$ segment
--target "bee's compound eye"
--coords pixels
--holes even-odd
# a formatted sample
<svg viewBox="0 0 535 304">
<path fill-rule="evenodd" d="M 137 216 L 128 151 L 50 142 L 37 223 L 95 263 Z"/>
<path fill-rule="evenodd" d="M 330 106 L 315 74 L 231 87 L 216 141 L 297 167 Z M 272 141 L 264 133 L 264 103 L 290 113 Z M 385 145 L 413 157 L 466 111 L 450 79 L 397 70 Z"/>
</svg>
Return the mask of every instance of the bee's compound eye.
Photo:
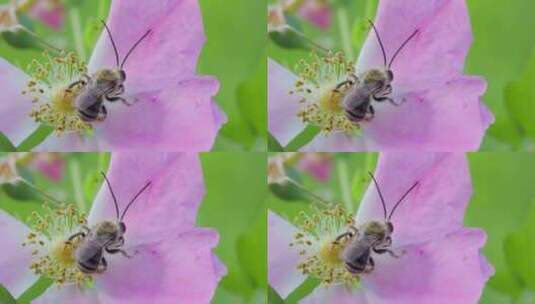
<svg viewBox="0 0 535 304">
<path fill-rule="evenodd" d="M 120 72 L 121 80 L 124 81 L 126 80 L 126 72 L 124 70 L 120 70 Z"/>
<path fill-rule="evenodd" d="M 391 222 L 387 222 L 387 227 L 390 233 L 393 233 L 394 229 L 394 227 L 392 223 Z"/>
<path fill-rule="evenodd" d="M 390 69 L 389 71 L 388 69 L 387 74 L 389 81 L 393 81 L 394 77 L 394 75 L 392 71 Z"/>
<path fill-rule="evenodd" d="M 126 231 L 126 225 L 122 222 L 119 223 L 119 224 L 121 232 L 124 234 Z"/>
</svg>

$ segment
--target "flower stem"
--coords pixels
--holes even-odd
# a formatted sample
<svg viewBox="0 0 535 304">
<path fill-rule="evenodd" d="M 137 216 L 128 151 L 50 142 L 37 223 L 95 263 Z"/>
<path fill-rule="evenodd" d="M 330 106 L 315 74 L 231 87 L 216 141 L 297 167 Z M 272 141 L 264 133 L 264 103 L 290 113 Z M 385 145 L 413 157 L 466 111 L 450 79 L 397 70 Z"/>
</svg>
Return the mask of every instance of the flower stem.
<svg viewBox="0 0 535 304">
<path fill-rule="evenodd" d="M 69 14 L 72 27 L 73 31 L 73 36 L 76 50 L 80 58 L 85 61 L 87 57 L 86 55 L 85 48 L 83 43 L 83 39 L 84 35 L 82 31 L 80 17 L 80 13 L 78 8 L 74 7 L 69 10 Z"/>
<path fill-rule="evenodd" d="M 340 33 L 342 41 L 342 45 L 347 58 L 354 58 L 354 55 L 352 47 L 350 33 L 348 17 L 345 8 L 338 8 L 337 11 L 337 18 L 340 30 Z"/>
<path fill-rule="evenodd" d="M 352 212 L 354 208 L 353 207 L 351 196 L 351 188 L 349 182 L 347 163 L 346 162 L 342 160 L 338 160 L 336 164 L 337 165 L 337 169 L 340 186 L 342 197 L 346 210 Z"/>
</svg>

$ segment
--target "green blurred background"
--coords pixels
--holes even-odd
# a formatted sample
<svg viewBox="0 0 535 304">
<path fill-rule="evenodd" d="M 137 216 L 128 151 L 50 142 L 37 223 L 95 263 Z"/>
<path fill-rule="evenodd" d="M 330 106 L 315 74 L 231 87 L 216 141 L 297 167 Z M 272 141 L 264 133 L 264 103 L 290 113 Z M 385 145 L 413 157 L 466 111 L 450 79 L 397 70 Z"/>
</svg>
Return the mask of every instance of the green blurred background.
<svg viewBox="0 0 535 304">
<path fill-rule="evenodd" d="M 533 184 L 535 177 L 535 155 L 528 153 L 495 152 L 497 153 L 474 153 L 468 155 L 473 187 L 473 195 L 466 211 L 465 226 L 482 228 L 486 231 L 488 239 L 483 249 L 484 254 L 495 268 L 497 272 L 489 281 L 485 288 L 480 304 L 522 304 L 535 303 L 535 188 Z M 355 211 L 365 190 L 369 183 L 368 171 L 374 171 L 378 154 L 351 153 L 330 154 L 331 163 L 330 178 L 326 181 L 319 181 L 295 161 L 287 162 L 288 175 L 298 180 L 308 189 L 330 201 L 352 206 Z M 308 211 L 312 208 L 310 197 L 292 187 L 283 191 L 272 186 L 272 193 L 268 200 L 268 208 L 291 221 L 301 210 Z M 316 283 L 308 281 L 289 296 L 288 304 L 294 303 L 312 290 Z"/>
<path fill-rule="evenodd" d="M 492 150 L 531 151 L 535 150 L 535 74 L 535 35 L 531 32 L 535 26 L 533 15 L 535 11 L 535 2 L 530 0 L 511 0 L 507 1 L 493 0 L 467 0 L 473 30 L 474 40 L 465 64 L 467 74 L 484 76 L 488 82 L 488 89 L 483 99 L 496 117 L 496 122 L 489 128 L 481 148 L 485 151 Z M 305 35 L 326 48 L 339 50 L 356 57 L 368 31 L 367 19 L 374 19 L 378 0 L 326 0 L 331 9 L 332 22 L 328 29 L 323 30 L 305 20 L 290 13 L 287 16 L 289 24 Z M 298 60 L 307 56 L 310 52 L 305 48 L 296 48 L 282 47 L 271 39 L 268 43 L 268 56 L 292 70 Z M 270 0 L 270 4 L 276 4 L 278 0 Z M 309 1 L 321 2 L 321 0 L 304 0 Z"/>
<path fill-rule="evenodd" d="M 260 153 L 234 153 L 217 152 L 201 154 L 201 159 L 207 192 L 199 211 L 198 218 L 199 226 L 216 228 L 220 235 L 220 242 L 214 251 L 227 267 L 228 274 L 218 287 L 213 303 L 263 303 L 265 298 L 266 276 L 266 226 L 265 203 L 267 192 L 265 177 L 265 155 Z M 71 154 L 54 154 L 63 160 L 63 178 L 59 181 L 52 181 L 30 165 L 19 163 L 20 174 L 40 189 L 46 189 L 46 192 L 63 201 L 73 202 L 88 211 L 93 200 L 103 181 L 98 171 L 107 169 L 110 155 L 103 153 L 73 153 Z M 23 185 L 13 186 L 0 184 L 0 209 L 9 213 L 23 221 L 27 219 L 32 211 L 41 211 L 43 197 Z M 22 296 L 20 303 L 25 304 L 40 293 L 48 284 L 47 280 L 42 280 Z M 1 160 L 7 153 L 0 153 Z"/>
<path fill-rule="evenodd" d="M 228 122 L 224 126 L 218 136 L 213 151 L 266 151 L 266 69 L 265 50 L 266 38 L 265 31 L 266 25 L 265 1 L 231 0 L 200 0 L 207 40 L 199 60 L 198 73 L 217 76 L 221 85 L 216 100 L 228 117 Z M 75 51 L 84 59 L 89 57 L 100 32 L 97 18 L 106 18 L 111 0 L 59 0 L 65 7 L 64 27 L 55 31 L 34 18 L 30 18 L 23 13 L 18 14 L 19 22 L 48 43 L 60 48 Z M 24 70 L 31 60 L 40 57 L 42 51 L 32 40 L 18 38 L 8 33 L 1 33 L 0 38 L 0 56 Z M 0 0 L 0 5 L 10 2 L 12 0 Z M 56 1 L 54 0 L 37 0 L 41 1 Z"/>
</svg>

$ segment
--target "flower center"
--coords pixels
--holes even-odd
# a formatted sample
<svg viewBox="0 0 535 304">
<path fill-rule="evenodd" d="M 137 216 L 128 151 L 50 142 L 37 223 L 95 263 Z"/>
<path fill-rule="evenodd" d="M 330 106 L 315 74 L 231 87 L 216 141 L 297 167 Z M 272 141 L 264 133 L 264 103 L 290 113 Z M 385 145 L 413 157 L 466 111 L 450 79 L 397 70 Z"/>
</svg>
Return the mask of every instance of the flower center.
<svg viewBox="0 0 535 304">
<path fill-rule="evenodd" d="M 353 217 L 342 207 L 337 205 L 330 208 L 322 210 L 317 210 L 314 214 L 310 216 L 303 212 L 299 216 L 297 220 L 299 230 L 294 237 L 294 241 L 289 245 L 297 248 L 303 259 L 297 267 L 304 275 L 308 275 L 318 279 L 327 285 L 334 284 L 357 285 L 359 281 L 359 277 L 348 272 L 341 257 L 342 252 L 346 245 L 348 240 L 344 238 L 338 241 L 335 240 L 339 235 L 346 231 L 348 226 L 354 224 Z"/>
<path fill-rule="evenodd" d="M 62 53 L 56 57 L 51 57 L 46 53 L 43 55 L 47 62 L 41 63 L 34 59 L 29 67 L 31 78 L 22 93 L 30 95 L 32 99 L 32 109 L 29 115 L 37 122 L 54 127 L 55 131 L 58 135 L 64 132 L 83 132 L 88 131 L 92 128 L 91 124 L 84 122 L 78 115 L 75 105 L 76 98 L 80 93 L 83 87 L 82 84 L 71 85 L 80 79 L 87 70 L 85 63 L 79 60 L 77 56 L 73 53 Z"/>
<path fill-rule="evenodd" d="M 22 246 L 29 246 L 32 250 L 32 261 L 30 268 L 37 275 L 41 275 L 53 279 L 57 285 L 72 284 L 77 284 L 81 286 L 89 284 L 92 280 L 91 276 L 83 273 L 78 269 L 74 254 L 76 249 L 82 241 L 82 237 L 76 237 L 70 240 L 68 239 L 74 234 L 79 231 L 80 226 L 86 224 L 85 214 L 79 213 L 75 207 L 70 205 L 53 208 L 45 206 L 45 211 L 42 216 L 36 212 L 32 213 L 30 220 L 32 224 L 32 230 L 22 244 Z"/>
<path fill-rule="evenodd" d="M 347 80 L 348 76 L 354 73 L 353 62 L 347 61 L 342 53 L 333 53 L 329 52 L 324 58 L 312 52 L 310 63 L 304 60 L 300 60 L 296 68 L 299 78 L 290 94 L 297 94 L 301 97 L 300 102 L 304 107 L 296 114 L 304 123 L 308 123 L 320 127 L 324 133 L 339 132 L 353 133 L 359 130 L 359 125 L 351 121 L 346 117 L 342 102 L 344 95 L 347 90 L 348 86 L 343 86 L 337 89 L 338 84 Z"/>
</svg>

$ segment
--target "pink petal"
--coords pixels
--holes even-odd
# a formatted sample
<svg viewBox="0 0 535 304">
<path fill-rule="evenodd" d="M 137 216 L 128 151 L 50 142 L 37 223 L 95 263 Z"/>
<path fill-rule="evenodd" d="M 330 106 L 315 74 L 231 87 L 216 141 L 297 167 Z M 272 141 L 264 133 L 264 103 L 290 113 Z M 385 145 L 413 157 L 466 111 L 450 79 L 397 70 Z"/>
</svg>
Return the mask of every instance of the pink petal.
<svg viewBox="0 0 535 304">
<path fill-rule="evenodd" d="M 33 149 L 32 151 L 37 152 L 75 152 L 102 151 L 106 150 L 99 148 L 96 136 L 83 136 L 79 134 L 74 132 L 58 135 L 52 134 L 46 138 L 43 142 Z"/>
<path fill-rule="evenodd" d="M 327 1 L 319 0 L 308 0 L 303 3 L 298 12 L 298 16 L 299 15 L 317 26 L 323 29 L 329 28 L 331 21 L 331 10 Z"/>
<path fill-rule="evenodd" d="M 439 304 L 443 303 L 470 304 L 477 303 L 480 297 L 486 281 L 495 272 L 480 253 L 481 248 L 485 242 L 486 237 L 484 231 L 477 229 L 461 229 L 442 237 L 436 237 L 426 242 L 404 246 L 405 254 L 397 259 L 387 255 L 375 256 L 376 266 L 375 271 L 368 276 L 364 276 L 362 281 L 363 289 L 370 303 L 392 304 L 397 303 L 426 304 L 430 303 Z"/>
<path fill-rule="evenodd" d="M 371 139 L 361 136 L 351 135 L 340 132 L 332 133 L 328 135 L 319 134 L 311 141 L 306 145 L 300 149 L 300 151 L 307 152 L 344 152 L 363 151 L 367 145 L 366 142 L 370 142 Z"/>
<path fill-rule="evenodd" d="M 32 301 L 32 304 L 57 304 L 61 303 L 80 304 L 105 304 L 107 303 L 101 300 L 100 301 L 97 290 L 93 289 L 87 289 L 83 290 L 74 285 L 68 285 L 60 287 L 53 285 L 46 290 L 41 296 Z"/>
<path fill-rule="evenodd" d="M 396 210 L 391 219 L 394 226 L 393 243 L 394 247 L 430 240 L 460 228 L 462 225 L 464 213 L 472 192 L 472 187 L 467 162 L 464 154 L 438 153 L 385 153 L 380 155 L 375 175 L 384 197 L 388 213 L 399 199 L 416 181 L 420 184 L 411 192 Z M 359 208 L 356 218 L 357 225 L 373 219 L 380 220 L 384 219 L 382 206 L 373 183 L 370 183 Z"/>
<path fill-rule="evenodd" d="M 131 99 L 136 101 L 131 107 L 119 103 L 107 106 L 110 111 L 108 117 L 104 122 L 95 124 L 95 134 L 98 139 L 100 149 L 113 151 L 135 149 L 143 149 L 148 146 L 155 150 L 174 151 L 209 151 L 221 126 L 226 119 L 212 99 L 219 87 L 217 80 L 211 77 L 196 77 L 182 82 L 171 88 L 157 92 L 140 94 Z"/>
<path fill-rule="evenodd" d="M 416 29 L 420 32 L 405 46 L 391 67 L 394 73 L 394 86 L 401 87 L 411 91 L 432 88 L 462 74 L 464 67 L 464 61 L 472 40 L 471 28 L 465 0 L 408 0 L 404 1 L 392 0 L 382 0 L 379 5 L 375 23 L 383 43 L 389 60 L 400 46 Z M 383 66 L 383 58 L 375 34 L 371 31 L 363 47 L 357 62 L 357 71 L 364 71 L 370 68 Z"/>
<path fill-rule="evenodd" d="M 64 16 L 64 9 L 63 4 L 60 3 L 59 0 L 38 0 L 33 6 L 29 12 L 29 15 L 39 20 L 49 26 L 57 30 L 61 29 L 63 24 Z"/>
<path fill-rule="evenodd" d="M 0 104 L 0 132 L 4 133 L 11 141 L 15 145 L 19 144 L 37 127 L 33 120 L 29 116 L 31 109 L 31 101 L 21 93 L 30 78 L 19 69 L 0 57 L 0 89 L 2 93 Z"/>
<path fill-rule="evenodd" d="M 107 175 L 110 181 L 118 201 L 119 208 L 121 212 L 138 191 L 150 181 L 151 185 L 138 199 L 128 211 L 124 219 L 127 229 L 125 237 L 127 248 L 137 245 L 164 239 L 172 235 L 192 229 L 195 225 L 197 210 L 205 192 L 201 167 L 198 156 L 191 154 L 173 153 L 130 152 L 113 154 Z M 113 201 L 107 186 L 103 184 L 95 200 L 89 216 L 89 222 L 94 223 L 105 219 L 114 220 L 116 216 Z"/>
<path fill-rule="evenodd" d="M 65 161 L 60 153 L 34 153 L 33 158 L 30 163 L 29 167 L 40 172 L 42 174 L 51 180 L 57 182 L 61 181 L 63 177 L 63 171 L 65 167 Z"/>
<path fill-rule="evenodd" d="M 127 303 L 131 304 L 158 303 L 185 303 L 209 303 L 221 278 L 227 272 L 211 251 L 218 242 L 218 235 L 215 231 L 207 229 L 197 229 L 168 237 L 160 242 L 137 247 L 137 253 L 133 258 L 129 259 L 119 255 L 108 256 L 110 268 L 102 276 L 97 278 L 96 284 L 102 303 L 112 304 Z"/>
<path fill-rule="evenodd" d="M 339 285 L 333 286 L 320 286 L 315 289 L 312 293 L 299 302 L 301 304 L 325 304 L 329 303 L 344 304 L 359 304 L 374 303 L 367 301 L 364 294 L 361 289 L 355 288 L 349 288 L 345 286 Z"/>
<path fill-rule="evenodd" d="M 38 279 L 29 268 L 31 261 L 31 250 L 27 247 L 23 247 L 22 243 L 30 232 L 29 228 L 3 211 L 0 211 L 0 248 L 2 248 L 2 252 L 0 255 L 0 284 L 6 287 L 13 296 L 18 297 Z"/>
<path fill-rule="evenodd" d="M 270 132 L 279 142 L 283 146 L 287 145 L 298 133 L 302 131 L 305 126 L 297 116 L 297 112 L 300 110 L 299 97 L 295 95 L 290 94 L 291 87 L 298 78 L 289 71 L 271 59 L 268 59 L 268 127 Z"/>
<path fill-rule="evenodd" d="M 143 41 L 139 45 L 132 54 L 125 65 L 127 76 L 125 87 L 128 94 L 132 95 L 142 92 L 150 92 L 175 86 L 181 81 L 195 77 L 198 57 L 205 40 L 201 13 L 197 0 L 149 0 L 143 1 L 113 0 L 107 23 L 110 28 L 119 52 L 121 60 L 138 39 L 150 29 L 152 33 Z M 89 64 L 90 72 L 105 67 L 112 67 L 116 65 L 114 54 L 108 35 L 103 31 L 97 43 Z"/>
<path fill-rule="evenodd" d="M 298 163 L 298 168 L 310 174 L 320 182 L 325 182 L 329 180 L 331 175 L 331 171 L 333 166 L 333 162 L 330 155 L 325 153 L 304 153 Z"/>
<path fill-rule="evenodd" d="M 375 103 L 374 107 L 378 113 L 370 123 L 363 124 L 363 136 L 369 140 L 366 146 L 366 150 L 391 151 L 395 150 L 444 151 L 457 151 L 478 150 L 487 128 L 493 120 L 492 116 L 480 101 L 480 97 L 485 92 L 486 82 L 478 77 L 459 77 L 444 84 L 419 92 L 412 93 L 403 97 L 405 101 L 398 106 L 394 106 L 388 103 L 379 104 Z"/>
<path fill-rule="evenodd" d="M 294 248 L 289 246 L 290 242 L 292 241 L 297 229 L 289 223 L 271 211 L 268 211 L 268 282 L 277 292 L 281 296 L 285 298 L 307 278 L 296 269 L 301 258 L 298 252 Z"/>
</svg>

